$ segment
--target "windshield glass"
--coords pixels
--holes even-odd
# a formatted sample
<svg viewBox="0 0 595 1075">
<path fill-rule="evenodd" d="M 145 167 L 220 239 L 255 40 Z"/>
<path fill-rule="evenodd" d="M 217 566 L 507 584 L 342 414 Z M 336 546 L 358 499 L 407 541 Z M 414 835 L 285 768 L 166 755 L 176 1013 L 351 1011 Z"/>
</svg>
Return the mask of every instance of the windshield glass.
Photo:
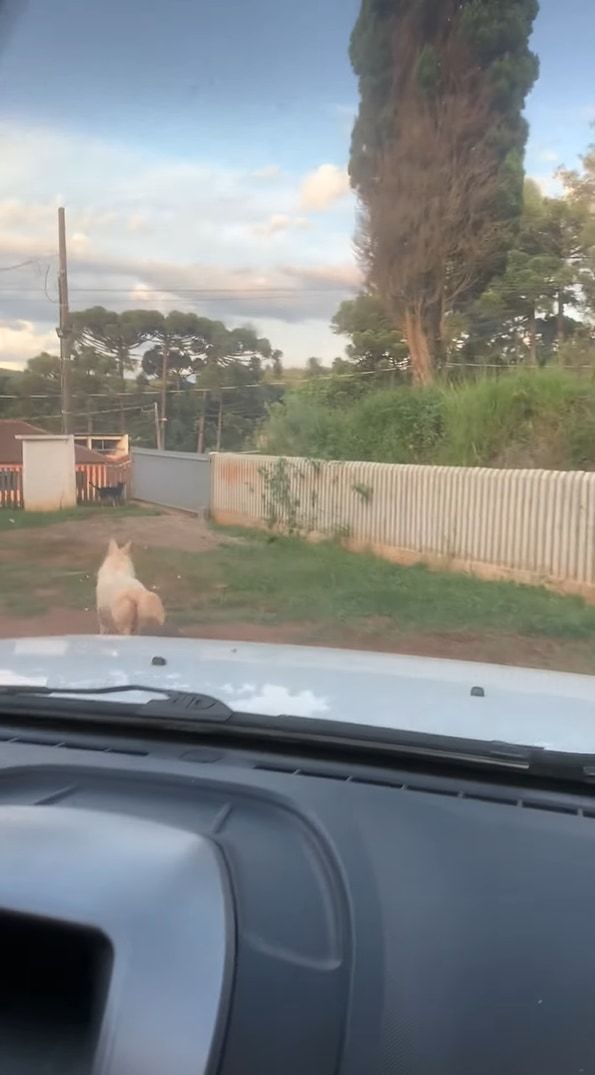
<svg viewBox="0 0 595 1075">
<path fill-rule="evenodd" d="M 80 683 L 80 651 L 64 638 L 86 635 L 84 686 L 140 682 L 164 635 L 186 690 L 210 691 L 219 683 L 223 698 L 282 698 L 297 717 L 322 698 L 332 718 L 371 723 L 377 718 L 365 699 L 381 689 L 383 722 L 460 735 L 452 665 L 435 665 L 432 658 L 594 675 L 595 661 L 595 116 L 592 58 L 595 12 L 579 0 L 391 0 L 227 0 L 173 0 L 167 5 L 117 0 L 7 0 L 0 4 L 2 166 L 0 173 L 0 682 Z M 551 742 L 553 724 L 572 721 L 572 698 L 580 700 L 580 721 L 595 698 L 595 680 L 509 678 L 509 690 L 480 709 L 468 690 L 484 681 L 472 666 L 457 671 L 472 735 L 498 737 L 498 713 L 508 738 L 522 709 L 522 742 Z M 199 658 L 189 639 L 267 644 L 266 675 L 240 677 L 234 645 Z M 325 648 L 417 657 L 414 691 L 407 665 L 358 664 L 325 653 Z M 528 694 L 551 698 L 545 730 L 544 705 L 526 706 Z M 298 652 L 273 649 L 280 643 L 321 648 Z M 409 708 L 390 710 L 400 686 Z M 99 636 L 113 639 L 109 668 Z M 150 669 L 167 684 L 169 665 Z"/>
</svg>

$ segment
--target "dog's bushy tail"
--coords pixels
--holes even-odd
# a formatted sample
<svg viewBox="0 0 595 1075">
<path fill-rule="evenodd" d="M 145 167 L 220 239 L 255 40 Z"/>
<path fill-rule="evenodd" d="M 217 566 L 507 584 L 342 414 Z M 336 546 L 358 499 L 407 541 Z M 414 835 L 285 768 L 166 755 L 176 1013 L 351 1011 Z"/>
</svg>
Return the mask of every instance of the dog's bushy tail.
<svg viewBox="0 0 595 1075">
<path fill-rule="evenodd" d="M 154 624 L 161 626 L 165 623 L 165 611 L 161 599 L 155 592 L 148 590 L 144 590 L 139 592 L 136 602 L 137 606 L 137 623 L 139 628 L 145 625 Z"/>
<path fill-rule="evenodd" d="M 165 621 L 165 612 L 160 597 L 155 593 L 139 587 L 132 587 L 119 594 L 111 608 L 111 615 L 116 634 L 128 635 L 141 633 L 145 626 L 162 627 Z"/>
</svg>

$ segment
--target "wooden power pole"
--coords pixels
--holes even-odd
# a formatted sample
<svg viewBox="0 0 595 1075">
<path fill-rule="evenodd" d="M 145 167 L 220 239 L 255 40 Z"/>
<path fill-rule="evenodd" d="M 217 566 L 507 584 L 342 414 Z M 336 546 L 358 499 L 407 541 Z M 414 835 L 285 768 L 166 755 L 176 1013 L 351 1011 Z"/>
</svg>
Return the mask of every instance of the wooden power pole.
<svg viewBox="0 0 595 1075">
<path fill-rule="evenodd" d="M 60 342 L 61 390 L 61 401 L 63 433 L 71 433 L 71 369 L 70 365 L 71 357 L 71 332 L 69 308 L 65 215 L 64 208 L 58 208 L 58 235 L 59 257 L 58 289 L 59 295 L 59 327 L 57 331 Z"/>
<path fill-rule="evenodd" d="M 158 451 L 161 447 L 161 429 L 159 411 L 159 404 L 155 401 L 153 405 L 154 411 L 155 437 L 156 447 Z"/>
<path fill-rule="evenodd" d="M 219 398 L 219 404 L 217 424 L 216 445 L 216 451 L 219 452 L 221 448 L 223 413 L 223 394 L 221 391 Z"/>
<path fill-rule="evenodd" d="M 159 449 L 164 450 L 166 446 L 167 408 L 167 380 L 169 368 L 169 342 L 163 343 L 162 360 L 161 392 L 160 401 L 160 434 L 158 444 Z"/>
<path fill-rule="evenodd" d="M 197 450 L 198 454 L 204 454 L 205 436 L 205 425 L 208 396 L 208 392 L 204 389 L 201 394 L 201 407 L 198 424 Z"/>
</svg>

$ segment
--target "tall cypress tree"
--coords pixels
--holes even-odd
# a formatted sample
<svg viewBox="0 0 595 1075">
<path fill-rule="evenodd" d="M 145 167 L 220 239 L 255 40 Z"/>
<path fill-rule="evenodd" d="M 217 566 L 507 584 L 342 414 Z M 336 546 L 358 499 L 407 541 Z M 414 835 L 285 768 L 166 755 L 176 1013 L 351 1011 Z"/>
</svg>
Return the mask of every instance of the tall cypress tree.
<svg viewBox="0 0 595 1075">
<path fill-rule="evenodd" d="M 537 9 L 537 0 L 365 0 L 351 38 L 351 60 L 359 80 L 360 108 L 353 131 L 350 168 L 351 182 L 360 199 L 361 215 L 358 244 L 369 287 L 380 296 L 394 324 L 402 330 L 409 344 L 414 380 L 430 382 L 442 358 L 444 316 L 462 307 L 481 290 L 501 267 L 511 244 L 522 207 L 523 157 L 528 128 L 522 112 L 526 96 L 537 75 L 538 63 L 528 44 Z"/>
</svg>

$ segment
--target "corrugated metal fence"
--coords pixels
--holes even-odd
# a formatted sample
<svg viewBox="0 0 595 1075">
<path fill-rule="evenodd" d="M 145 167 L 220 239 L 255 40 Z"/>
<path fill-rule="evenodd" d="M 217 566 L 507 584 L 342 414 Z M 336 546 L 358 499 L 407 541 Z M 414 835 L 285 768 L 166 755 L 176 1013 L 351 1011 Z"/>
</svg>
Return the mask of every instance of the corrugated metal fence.
<svg viewBox="0 0 595 1075">
<path fill-rule="evenodd" d="M 316 538 L 337 536 L 353 549 L 368 549 L 401 563 L 424 562 L 449 569 L 470 571 L 488 578 L 511 578 L 523 582 L 551 584 L 557 589 L 595 598 L 595 473 L 397 465 L 357 462 L 322 462 L 307 459 L 225 454 L 212 456 L 211 513 L 219 523 L 247 526 L 273 526 Z"/>
<path fill-rule="evenodd" d="M 135 499 L 168 507 L 197 512 L 208 509 L 210 492 L 209 465 L 209 456 L 175 451 L 163 451 L 135 448 L 132 452 L 132 495 Z"/>
</svg>

